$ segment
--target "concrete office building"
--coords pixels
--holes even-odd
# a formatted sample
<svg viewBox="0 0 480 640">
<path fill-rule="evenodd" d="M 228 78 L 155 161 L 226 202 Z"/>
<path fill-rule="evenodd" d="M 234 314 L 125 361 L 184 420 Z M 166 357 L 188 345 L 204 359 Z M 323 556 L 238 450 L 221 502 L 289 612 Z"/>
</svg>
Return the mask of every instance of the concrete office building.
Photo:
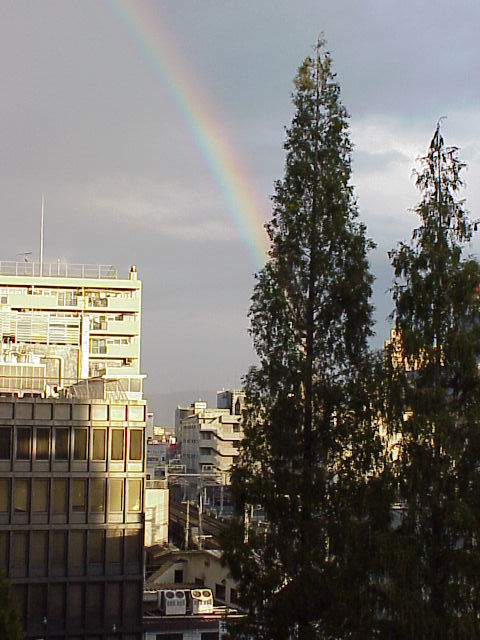
<svg viewBox="0 0 480 640">
<path fill-rule="evenodd" d="M 141 286 L 133 266 L 127 280 L 118 279 L 115 268 L 0 262 L 0 569 L 9 579 L 28 639 L 40 638 L 78 640 L 139 640 L 142 636 L 141 616 L 142 604 L 146 429 L 146 411 L 140 371 L 140 334 Z"/>
<path fill-rule="evenodd" d="M 105 397 L 79 401 L 67 398 L 19 398 L 0 396 L 0 568 L 10 582 L 28 638 L 68 638 L 72 640 L 110 638 L 129 640 L 141 638 L 141 595 L 143 578 L 145 402 L 140 400 L 119 402 Z"/>
</svg>

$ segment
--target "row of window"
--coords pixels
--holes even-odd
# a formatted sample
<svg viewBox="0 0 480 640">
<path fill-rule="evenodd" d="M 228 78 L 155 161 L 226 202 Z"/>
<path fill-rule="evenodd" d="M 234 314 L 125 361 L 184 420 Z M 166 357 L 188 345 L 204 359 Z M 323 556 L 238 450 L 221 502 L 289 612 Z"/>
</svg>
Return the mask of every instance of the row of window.
<svg viewBox="0 0 480 640">
<path fill-rule="evenodd" d="M 73 460 L 82 461 L 87 460 L 90 445 L 90 459 L 103 462 L 106 458 L 107 446 L 107 428 L 96 428 L 90 429 L 90 443 L 89 442 L 89 429 L 84 427 L 57 427 L 52 429 L 48 427 L 16 427 L 13 434 L 11 427 L 0 427 L 0 460 L 10 460 L 12 455 L 12 444 L 15 444 L 15 460 L 30 460 L 32 456 L 37 460 L 49 460 L 51 454 L 56 461 L 68 461 L 72 453 Z M 133 429 L 109 428 L 110 442 L 110 461 L 123 461 L 125 454 L 125 440 L 128 433 L 128 458 L 132 461 L 141 461 L 143 457 L 143 437 L 144 433 L 142 429 Z"/>
<path fill-rule="evenodd" d="M 114 582 L 105 584 L 95 583 L 86 584 L 61 584 L 47 584 L 13 585 L 13 597 L 28 629 L 32 632 L 38 631 L 43 636 L 48 629 L 57 630 L 65 627 L 85 627 L 83 626 L 102 628 L 104 620 L 110 630 L 115 623 L 119 627 L 123 624 L 139 624 L 141 608 L 140 603 L 140 584 L 129 582 L 122 583 Z M 69 634 L 69 638 L 75 637 Z"/>
<path fill-rule="evenodd" d="M 142 508 L 142 500 L 143 486 L 142 479 L 136 478 L 125 480 L 121 478 L 92 478 L 88 479 L 80 478 L 32 478 L 14 478 L 12 487 L 10 478 L 0 478 L 0 513 L 10 513 L 10 501 L 14 514 L 30 513 L 51 513 L 57 515 L 66 514 L 70 508 L 72 512 L 83 513 L 87 511 L 94 513 L 104 513 L 107 507 L 108 512 L 123 512 L 125 508 L 129 512 L 140 512 Z"/>
<path fill-rule="evenodd" d="M 50 573 L 57 576 L 74 575 L 86 575 L 92 565 L 97 565 L 97 573 L 103 573 L 103 565 L 107 564 L 107 573 L 113 573 L 109 570 L 108 564 L 121 569 L 116 573 L 123 573 L 123 563 L 139 572 L 141 567 L 142 555 L 142 530 L 120 530 L 91 529 L 87 530 L 19 531 L 10 532 L 0 531 L 0 570 L 4 575 L 45 576 Z"/>
</svg>

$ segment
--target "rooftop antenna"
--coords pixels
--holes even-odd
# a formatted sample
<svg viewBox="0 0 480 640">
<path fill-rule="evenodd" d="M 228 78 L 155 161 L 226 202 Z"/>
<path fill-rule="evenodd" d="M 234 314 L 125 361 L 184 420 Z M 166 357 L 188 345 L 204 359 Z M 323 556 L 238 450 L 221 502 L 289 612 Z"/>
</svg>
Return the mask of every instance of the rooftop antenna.
<svg viewBox="0 0 480 640">
<path fill-rule="evenodd" d="M 42 194 L 41 209 L 41 217 L 40 240 L 40 276 L 44 275 L 43 274 L 43 256 L 44 234 L 44 194 Z"/>
</svg>

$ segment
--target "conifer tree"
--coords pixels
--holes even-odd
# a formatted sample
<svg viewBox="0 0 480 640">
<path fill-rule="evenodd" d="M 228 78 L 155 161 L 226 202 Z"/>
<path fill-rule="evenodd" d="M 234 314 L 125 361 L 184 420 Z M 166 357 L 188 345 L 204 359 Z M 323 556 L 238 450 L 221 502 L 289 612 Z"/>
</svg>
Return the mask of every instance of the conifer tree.
<svg viewBox="0 0 480 640">
<path fill-rule="evenodd" d="M 399 638 L 480 638 L 480 582 L 480 379 L 478 365 L 480 353 L 480 328 L 479 305 L 480 268 L 476 259 L 462 257 L 463 246 L 471 239 L 473 228 L 460 197 L 462 165 L 455 147 L 446 147 L 438 124 L 427 153 L 416 176 L 416 183 L 423 197 L 415 210 L 421 220 L 409 244 L 401 244 L 391 255 L 396 278 L 394 287 L 395 315 L 399 355 L 390 375 L 390 408 L 397 421 L 389 425 L 400 434 L 397 470 L 400 496 L 403 506 L 403 517 L 392 538 L 389 584 L 389 615 Z"/>
<path fill-rule="evenodd" d="M 340 89 L 332 71 L 330 55 L 319 40 L 314 55 L 304 61 L 295 77 L 293 99 L 295 113 L 285 141 L 286 158 L 284 178 L 276 183 L 272 218 L 267 227 L 271 243 L 268 264 L 258 273 L 250 310 L 251 333 L 260 364 L 247 373 L 243 440 L 240 457 L 232 477 L 232 491 L 238 516 L 225 538 L 227 562 L 239 584 L 241 602 L 248 612 L 245 636 L 263 638 L 315 638 L 366 637 L 376 624 L 376 588 L 371 576 L 377 548 L 372 525 L 388 527 L 388 508 L 378 478 L 379 439 L 376 435 L 371 398 L 372 371 L 367 342 L 372 330 L 371 283 L 367 255 L 372 245 L 357 217 L 357 207 L 351 183 L 351 145 L 348 133 L 348 115 L 340 100 Z M 244 513 L 256 505 L 265 511 L 266 525 L 261 529 L 249 528 Z"/>
</svg>

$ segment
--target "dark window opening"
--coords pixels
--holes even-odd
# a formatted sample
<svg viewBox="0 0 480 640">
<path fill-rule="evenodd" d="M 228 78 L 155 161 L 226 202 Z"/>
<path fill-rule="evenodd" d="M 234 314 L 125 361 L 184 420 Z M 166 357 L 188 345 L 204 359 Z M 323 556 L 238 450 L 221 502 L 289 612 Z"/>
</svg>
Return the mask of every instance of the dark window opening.
<svg viewBox="0 0 480 640">
<path fill-rule="evenodd" d="M 0 428 L 0 459 L 5 460 L 10 460 L 11 456 L 11 428 Z"/>
<path fill-rule="evenodd" d="M 19 460 L 30 460 L 31 440 L 31 428 L 18 427 L 17 430 L 16 458 Z"/>
<path fill-rule="evenodd" d="M 36 428 L 36 460 L 48 460 L 49 456 L 50 434 L 50 429 L 46 428 Z"/>
<path fill-rule="evenodd" d="M 55 431 L 55 460 L 68 460 L 68 451 L 69 429 L 67 428 L 57 428 Z"/>
</svg>

